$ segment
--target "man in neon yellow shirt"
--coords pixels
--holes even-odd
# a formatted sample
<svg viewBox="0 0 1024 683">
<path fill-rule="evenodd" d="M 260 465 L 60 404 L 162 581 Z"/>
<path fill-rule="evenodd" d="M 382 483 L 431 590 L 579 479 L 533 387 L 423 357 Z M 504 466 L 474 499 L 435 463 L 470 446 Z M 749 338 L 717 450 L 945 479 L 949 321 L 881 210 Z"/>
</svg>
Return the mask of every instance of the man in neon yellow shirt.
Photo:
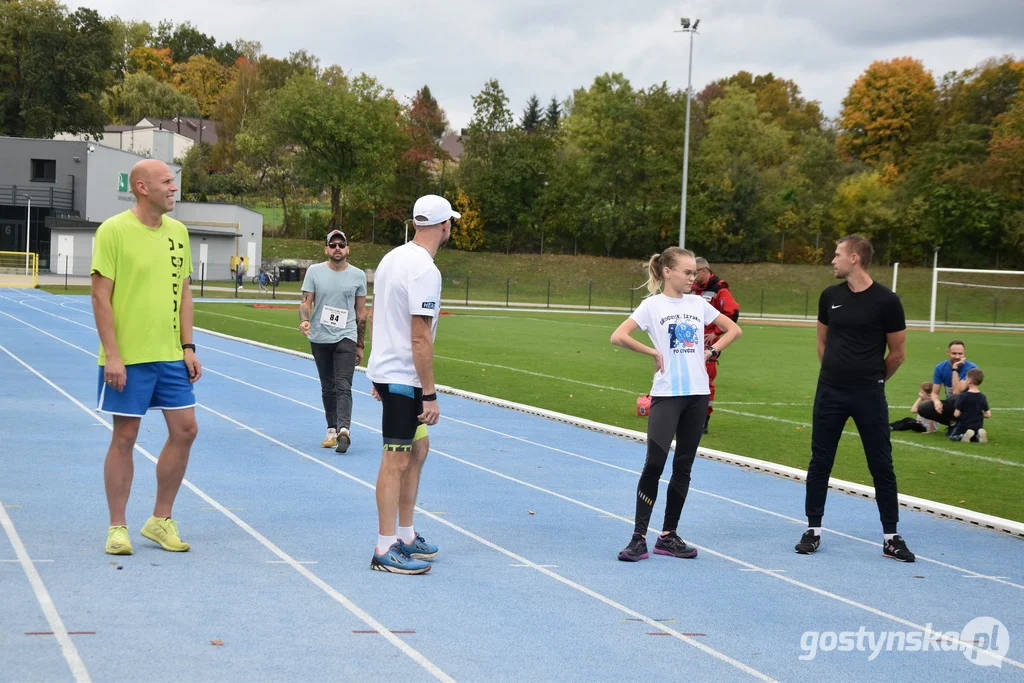
<svg viewBox="0 0 1024 683">
<path fill-rule="evenodd" d="M 203 374 L 193 343 L 193 302 L 187 281 L 192 271 L 188 233 L 184 224 L 165 215 L 173 209 L 177 188 L 171 168 L 157 160 L 143 160 L 133 167 L 129 180 L 136 206 L 105 221 L 97 230 L 91 269 L 92 303 L 101 344 L 99 354 L 98 410 L 113 414 L 113 436 L 103 467 L 110 520 L 105 552 L 116 555 L 133 554 L 126 523 L 126 508 L 133 476 L 133 451 L 142 417 L 150 409 L 162 409 L 169 433 L 157 463 L 157 494 L 153 513 L 140 532 L 167 551 L 183 552 L 191 548 L 179 538 L 176 521 L 171 518 L 172 507 L 185 473 L 192 443 L 198 433 L 193 385 Z"/>
</svg>

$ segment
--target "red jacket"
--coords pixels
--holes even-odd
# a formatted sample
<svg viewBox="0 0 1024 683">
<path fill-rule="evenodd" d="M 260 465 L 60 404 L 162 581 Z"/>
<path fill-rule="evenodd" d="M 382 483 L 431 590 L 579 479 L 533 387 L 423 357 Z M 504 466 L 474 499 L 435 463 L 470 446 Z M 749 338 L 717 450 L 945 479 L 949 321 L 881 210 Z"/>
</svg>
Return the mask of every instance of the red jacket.
<svg viewBox="0 0 1024 683">
<path fill-rule="evenodd" d="M 740 307 L 728 289 L 728 283 L 712 273 L 707 285 L 701 285 L 695 281 L 691 292 L 700 296 L 710 303 L 714 308 L 734 321 L 738 321 Z M 705 327 L 705 334 L 712 333 L 718 336 L 724 332 L 717 326 L 712 324 Z"/>
</svg>

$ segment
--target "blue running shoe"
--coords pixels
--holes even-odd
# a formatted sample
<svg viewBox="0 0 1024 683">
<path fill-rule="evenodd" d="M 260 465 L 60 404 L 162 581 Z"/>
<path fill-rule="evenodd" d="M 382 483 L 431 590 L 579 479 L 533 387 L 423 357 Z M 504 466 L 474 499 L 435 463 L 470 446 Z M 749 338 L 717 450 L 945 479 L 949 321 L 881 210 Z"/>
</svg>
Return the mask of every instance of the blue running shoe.
<svg viewBox="0 0 1024 683">
<path fill-rule="evenodd" d="M 422 560 L 433 560 L 437 556 L 439 551 L 438 546 L 427 542 L 421 534 L 417 533 L 412 543 L 408 544 L 403 543 L 400 538 L 398 541 L 403 552 L 407 554 L 412 558 Z"/>
<path fill-rule="evenodd" d="M 377 554 L 375 549 L 371 562 L 371 570 L 403 574 L 420 574 L 428 572 L 432 566 L 427 562 L 412 558 L 403 550 L 400 542 L 396 542 L 390 546 L 387 552 L 382 555 Z"/>
</svg>

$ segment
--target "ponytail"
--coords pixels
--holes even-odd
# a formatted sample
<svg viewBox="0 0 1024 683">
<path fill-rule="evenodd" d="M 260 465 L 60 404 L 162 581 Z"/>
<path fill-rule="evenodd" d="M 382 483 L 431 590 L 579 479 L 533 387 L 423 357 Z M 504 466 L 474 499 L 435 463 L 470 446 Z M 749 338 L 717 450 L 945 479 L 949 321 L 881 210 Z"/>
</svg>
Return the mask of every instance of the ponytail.
<svg viewBox="0 0 1024 683">
<path fill-rule="evenodd" d="M 677 259 L 684 256 L 695 257 L 694 252 L 680 247 L 670 247 L 660 254 L 654 254 L 650 259 L 647 265 L 648 273 L 648 279 L 645 285 L 650 295 L 658 294 L 661 290 L 663 285 L 664 277 L 663 271 L 666 267 L 670 268 L 674 266 Z"/>
</svg>

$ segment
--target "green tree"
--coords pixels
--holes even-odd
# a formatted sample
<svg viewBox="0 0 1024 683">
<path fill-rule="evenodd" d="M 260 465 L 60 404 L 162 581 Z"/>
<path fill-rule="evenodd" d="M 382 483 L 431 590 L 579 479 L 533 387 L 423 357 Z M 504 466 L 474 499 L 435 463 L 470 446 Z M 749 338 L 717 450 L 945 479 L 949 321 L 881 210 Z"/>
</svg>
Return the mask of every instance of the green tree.
<svg viewBox="0 0 1024 683">
<path fill-rule="evenodd" d="M 178 91 L 193 98 L 199 105 L 200 112 L 203 117 L 210 117 L 217 106 L 225 89 L 229 83 L 228 73 L 221 64 L 212 58 L 202 55 L 194 55 L 184 64 L 174 64 L 174 82 Z"/>
<path fill-rule="evenodd" d="M 553 129 L 558 127 L 562 116 L 561 107 L 557 99 L 553 95 L 544 113 L 544 124 Z"/>
<path fill-rule="evenodd" d="M 116 123 L 133 125 L 145 117 L 171 118 L 179 115 L 198 116 L 200 107 L 194 98 L 180 93 L 167 83 L 163 83 L 144 73 L 128 74 L 123 82 L 112 87 L 103 95 L 102 105 L 110 119 Z"/>
<path fill-rule="evenodd" d="M 526 108 L 524 109 L 520 124 L 523 129 L 527 131 L 532 131 L 539 127 L 542 121 L 542 113 L 540 104 L 536 94 L 532 94 L 528 100 Z"/>
<path fill-rule="evenodd" d="M 330 230 L 340 225 L 341 191 L 349 189 L 371 194 L 375 186 L 388 184 L 393 176 L 401 147 L 401 108 L 390 91 L 386 90 L 372 77 L 363 74 L 344 84 L 328 83 L 309 75 L 293 76 L 265 102 L 255 127 L 269 149 L 291 146 L 295 151 L 298 173 L 308 186 L 314 189 L 326 188 L 331 200 Z"/>
<path fill-rule="evenodd" d="M 94 10 L 83 8 L 69 14 L 64 6 L 50 0 L 24 0 L 0 3 L 0 85 L 0 135 L 49 138 L 60 132 L 100 134 L 106 121 L 99 99 L 116 69 L 117 55 L 111 29 Z"/>
<path fill-rule="evenodd" d="M 853 84 L 844 100 L 839 125 L 842 132 L 839 145 L 846 154 L 872 165 L 894 164 L 900 168 L 911 154 L 914 145 L 931 139 L 936 127 L 937 92 L 933 77 L 918 60 L 907 57 L 884 61 L 875 61 Z"/>
<path fill-rule="evenodd" d="M 149 22 L 124 20 L 117 17 L 110 17 L 106 22 L 111 32 L 116 58 L 114 70 L 114 80 L 121 80 L 129 71 L 129 56 L 133 50 L 149 46 L 153 39 L 153 27 Z"/>
</svg>

